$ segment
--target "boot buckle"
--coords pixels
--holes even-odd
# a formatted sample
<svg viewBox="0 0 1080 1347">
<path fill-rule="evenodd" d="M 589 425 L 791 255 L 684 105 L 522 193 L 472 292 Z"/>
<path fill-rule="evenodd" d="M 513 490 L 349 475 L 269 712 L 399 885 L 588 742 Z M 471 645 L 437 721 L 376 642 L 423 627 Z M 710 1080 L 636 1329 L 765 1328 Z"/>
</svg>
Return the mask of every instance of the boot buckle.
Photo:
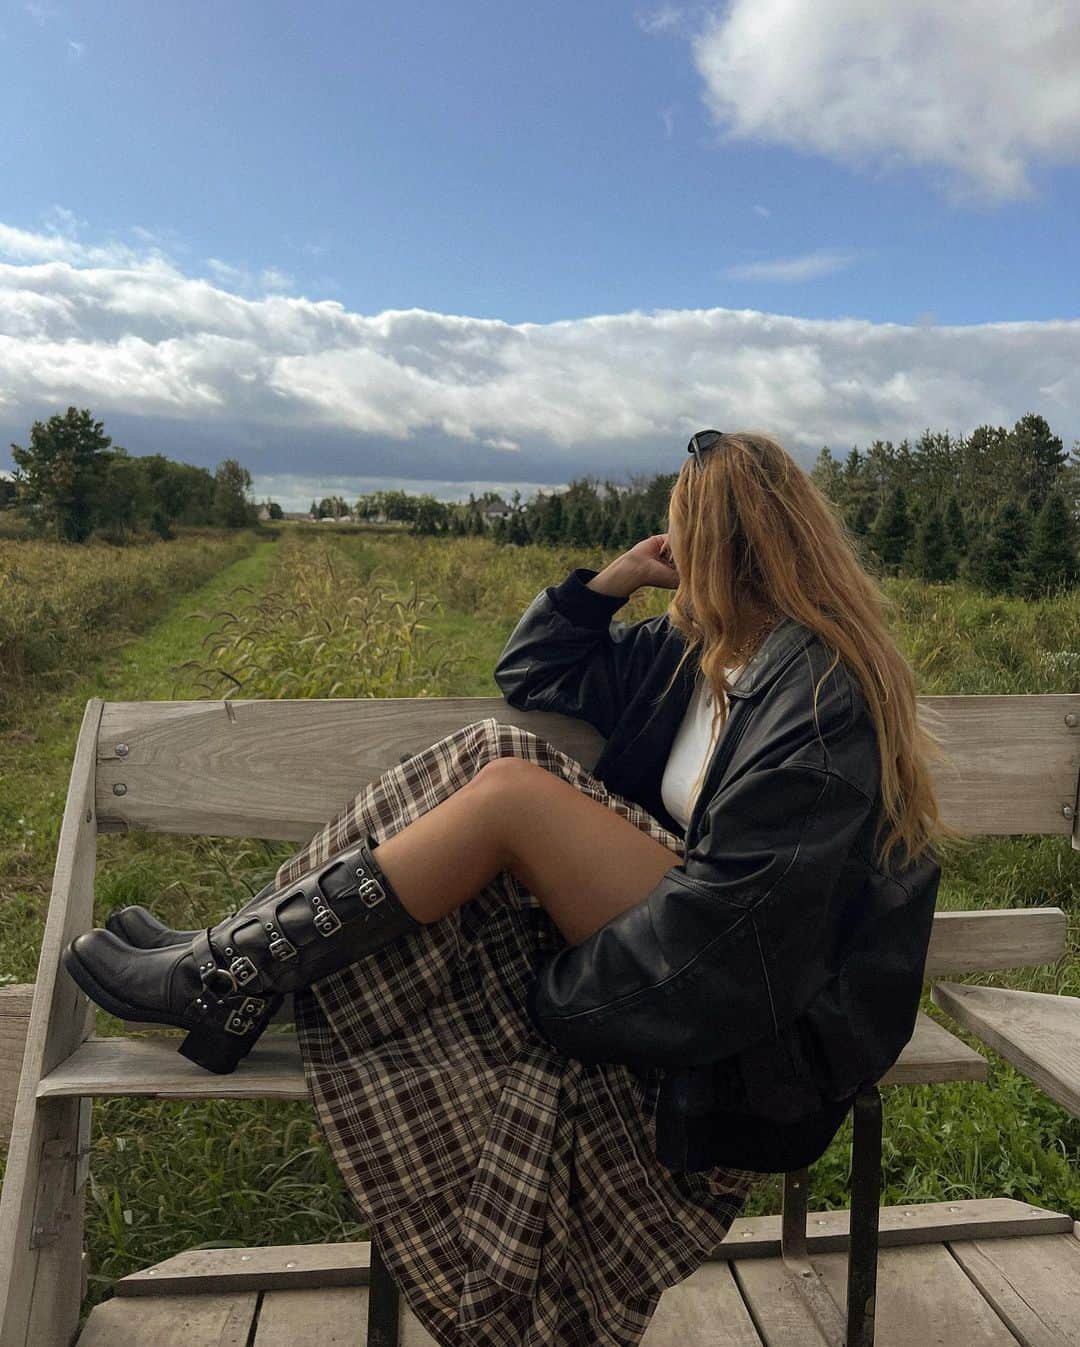
<svg viewBox="0 0 1080 1347">
<path fill-rule="evenodd" d="M 244 998 L 242 1004 L 227 1015 L 224 1027 L 227 1032 L 242 1036 L 250 1032 L 254 1026 L 257 1018 L 264 1011 L 266 1003 L 264 999 L 250 996 Z"/>
<path fill-rule="evenodd" d="M 238 956 L 232 960 L 229 966 L 229 971 L 232 975 L 238 987 L 244 986 L 257 977 L 257 970 L 251 959 L 246 956 Z"/>
<path fill-rule="evenodd" d="M 355 873 L 359 881 L 358 889 L 360 898 L 367 907 L 372 908 L 384 901 L 386 897 L 385 891 L 381 884 L 362 867 L 357 866 Z"/>
<path fill-rule="evenodd" d="M 289 940 L 280 933 L 276 932 L 271 935 L 269 942 L 269 951 L 272 957 L 284 961 L 294 957 L 297 953 L 296 948 Z"/>
<path fill-rule="evenodd" d="M 316 908 L 312 918 L 316 928 L 323 937 L 329 937 L 342 928 L 342 922 L 336 913 L 326 906 L 321 906 Z"/>
</svg>

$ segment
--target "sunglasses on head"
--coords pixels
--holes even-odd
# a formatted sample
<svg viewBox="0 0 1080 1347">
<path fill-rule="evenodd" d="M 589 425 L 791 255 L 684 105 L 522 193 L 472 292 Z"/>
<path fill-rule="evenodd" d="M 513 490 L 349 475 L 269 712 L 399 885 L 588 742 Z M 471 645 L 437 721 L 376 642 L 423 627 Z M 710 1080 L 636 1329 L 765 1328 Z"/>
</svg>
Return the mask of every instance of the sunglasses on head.
<svg viewBox="0 0 1080 1347">
<path fill-rule="evenodd" d="M 715 446 L 725 433 L 710 429 L 698 432 L 691 438 L 686 451 L 693 454 L 698 470 L 702 470 L 702 461 L 700 455 L 707 450 Z"/>
</svg>

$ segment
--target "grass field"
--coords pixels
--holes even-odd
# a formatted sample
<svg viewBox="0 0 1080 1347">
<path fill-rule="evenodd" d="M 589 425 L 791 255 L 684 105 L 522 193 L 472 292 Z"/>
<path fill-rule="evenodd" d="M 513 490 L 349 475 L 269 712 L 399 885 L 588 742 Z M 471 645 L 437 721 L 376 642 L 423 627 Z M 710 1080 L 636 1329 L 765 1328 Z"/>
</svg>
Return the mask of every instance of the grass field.
<svg viewBox="0 0 1080 1347">
<path fill-rule="evenodd" d="M 275 542 L 247 541 L 217 552 L 191 588 L 147 598 L 142 625 L 120 644 L 107 631 L 79 656 L 23 681 L 12 722 L 0 730 L 0 980 L 32 981 L 74 739 L 87 696 L 124 699 L 214 696 L 498 696 L 491 670 L 512 626 L 533 595 L 578 564 L 600 568 L 612 555 L 589 549 L 497 548 L 485 539 L 440 540 L 356 530 L 335 534 L 285 526 Z M 95 1103 L 88 1222 L 92 1300 L 102 1297 L 113 1278 L 192 1245 L 362 1239 L 364 1233 L 308 1105 L 261 1102 L 177 1103 L 111 1100 Z M 1009 1195 L 1080 1216 L 1080 1125 L 988 1050 L 991 1083 L 884 1089 L 884 1203 Z M 1080 604 L 991 600 L 957 586 L 887 582 L 897 629 L 924 694 L 1059 692 L 1080 687 Z M 253 840 L 108 834 L 101 837 L 96 920 L 118 903 L 145 902 L 165 920 L 182 927 L 211 923 L 265 883 L 292 848 Z M 1080 995 L 1077 917 L 1080 868 L 1065 839 L 988 838 L 944 862 L 938 909 L 1058 904 L 1070 914 L 1070 954 L 1055 966 L 966 980 Z M 849 1205 L 850 1117 L 812 1172 L 811 1206 Z M 664 611 L 667 594 L 642 590 L 617 616 L 629 622 Z M 780 1178 L 774 1175 L 754 1190 L 747 1215 L 779 1210 Z M 66 566 L 38 559 L 43 603 L 51 583 L 66 584 Z M 926 1013 L 948 1023 L 925 995 Z M 102 1012 L 100 1032 L 119 1028 Z"/>
</svg>

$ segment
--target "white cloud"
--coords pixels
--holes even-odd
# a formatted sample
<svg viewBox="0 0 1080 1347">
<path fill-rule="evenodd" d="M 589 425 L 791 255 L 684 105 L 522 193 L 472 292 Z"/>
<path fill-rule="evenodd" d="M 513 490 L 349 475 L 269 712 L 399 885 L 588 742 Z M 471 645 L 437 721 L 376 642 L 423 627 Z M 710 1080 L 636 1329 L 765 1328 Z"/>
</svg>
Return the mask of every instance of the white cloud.
<svg viewBox="0 0 1080 1347">
<path fill-rule="evenodd" d="M 815 279 L 847 268 L 857 259 L 854 253 L 835 250 L 819 250 L 806 254 L 792 257 L 737 264 L 728 268 L 726 273 L 731 279 L 785 282 L 802 282 Z"/>
<path fill-rule="evenodd" d="M 639 11 L 635 15 L 635 20 L 640 28 L 645 32 L 651 35 L 666 32 L 679 27 L 683 19 L 683 8 L 666 3 L 654 9 L 646 12 Z"/>
<path fill-rule="evenodd" d="M 676 108 L 673 106 L 666 106 L 660 109 L 659 115 L 664 126 L 666 135 L 670 139 L 674 130 Z"/>
<path fill-rule="evenodd" d="M 518 323 L 410 309 L 360 314 L 333 300 L 275 293 L 244 297 L 205 277 L 187 275 L 153 248 L 133 259 L 125 245 L 94 245 L 0 225 L 0 244 L 15 260 L 0 264 L 0 441 L 20 440 L 32 420 L 73 403 L 91 407 L 132 452 L 197 447 L 207 464 L 236 451 L 255 474 L 293 472 L 475 480 L 513 474 L 538 483 L 582 474 L 656 470 L 669 460 L 674 468 L 690 431 L 713 423 L 768 430 L 806 462 L 825 443 L 841 447 L 918 434 L 925 426 L 962 432 L 986 421 L 1009 425 L 1027 411 L 1040 411 L 1067 443 L 1080 432 L 1080 321 L 1012 322 L 962 326 L 881 324 L 855 318 L 814 320 L 746 309 L 639 310 L 547 323 Z"/>
<path fill-rule="evenodd" d="M 764 218 L 770 218 L 772 213 L 770 209 L 760 204 L 755 204 L 753 208 L 755 212 Z"/>
<path fill-rule="evenodd" d="M 820 154 L 859 168 L 926 167 L 956 204 L 993 204 L 1034 195 L 1028 171 L 1037 163 L 1080 161 L 1080 29 L 1075 0 L 994 0 L 946 4 L 935 0 L 733 0 L 724 10 L 709 17 L 692 41 L 694 58 L 705 85 L 707 103 L 727 139 L 752 139 Z"/>
</svg>

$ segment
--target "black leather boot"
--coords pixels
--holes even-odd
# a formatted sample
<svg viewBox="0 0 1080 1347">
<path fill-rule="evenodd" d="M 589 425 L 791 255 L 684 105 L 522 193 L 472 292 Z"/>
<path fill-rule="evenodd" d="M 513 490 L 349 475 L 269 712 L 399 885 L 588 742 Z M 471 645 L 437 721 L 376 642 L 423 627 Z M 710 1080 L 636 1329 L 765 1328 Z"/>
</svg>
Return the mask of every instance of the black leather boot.
<svg viewBox="0 0 1080 1347">
<path fill-rule="evenodd" d="M 176 930 L 163 924 L 144 905 L 130 905 L 110 911 L 106 919 L 105 928 L 133 947 L 147 949 L 190 944 L 199 934 L 199 930 Z M 275 890 L 275 883 L 272 879 L 266 886 L 234 912 L 232 916 L 238 915 Z"/>
<path fill-rule="evenodd" d="M 372 854 L 374 838 L 369 836 L 294 883 L 258 898 L 214 927 L 197 933 L 189 944 L 140 949 L 126 943 L 110 930 L 95 929 L 78 936 L 64 951 L 65 968 L 88 996 L 107 1011 L 128 1020 L 169 1023 L 189 1030 L 178 1051 L 207 1070 L 229 1074 L 258 1039 L 286 993 L 303 988 L 399 937 L 425 926 L 404 907 Z"/>
</svg>

